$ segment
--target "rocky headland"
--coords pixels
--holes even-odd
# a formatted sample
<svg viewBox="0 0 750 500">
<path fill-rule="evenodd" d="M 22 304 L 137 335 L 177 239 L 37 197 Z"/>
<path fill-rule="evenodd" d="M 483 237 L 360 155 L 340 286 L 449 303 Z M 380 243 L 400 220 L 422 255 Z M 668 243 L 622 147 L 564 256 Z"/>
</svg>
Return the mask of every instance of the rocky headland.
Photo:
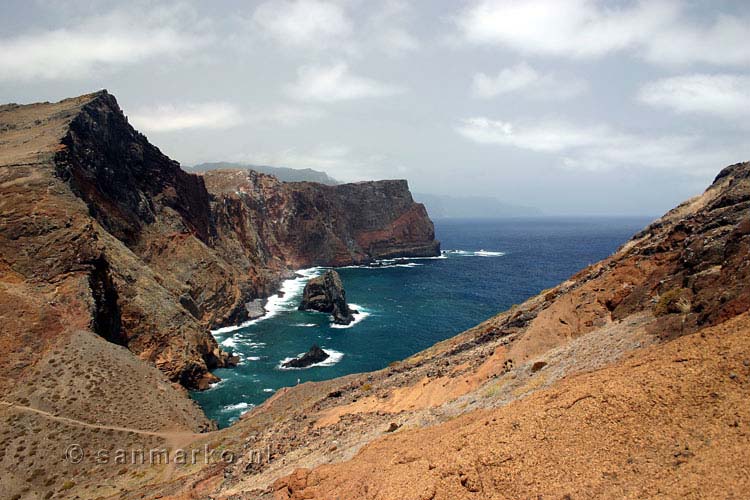
<svg viewBox="0 0 750 500">
<path fill-rule="evenodd" d="M 345 290 L 339 274 L 333 270 L 328 270 L 323 275 L 310 279 L 304 288 L 301 302 L 299 306 L 299 310 L 311 310 L 331 314 L 334 324 L 347 325 L 354 321 L 354 315 L 357 311 L 351 309 L 347 303 Z"/>
<path fill-rule="evenodd" d="M 435 255 L 439 250 L 432 225 L 422 205 L 413 202 L 405 181 L 384 181 L 332 186 L 310 183 L 283 183 L 270 176 L 248 171 L 211 171 L 202 176 L 186 173 L 130 126 L 111 95 L 105 91 L 57 103 L 1 106 L 2 146 L 3 227 L 0 236 L 4 267 L 24 282 L 56 287 L 59 301 L 64 293 L 61 283 L 78 290 L 90 313 L 79 324 L 159 367 L 173 380 L 192 388 L 214 368 L 226 364 L 227 355 L 220 351 L 207 329 L 240 322 L 259 312 L 253 299 L 270 295 L 291 269 L 320 265 L 337 265 L 365 262 L 387 255 Z"/>
<path fill-rule="evenodd" d="M 4 444 L 18 446 L 17 458 L 3 464 L 0 498 L 54 496 L 64 483 L 70 488 L 91 476 L 82 469 L 69 470 L 57 459 L 62 438 L 83 444 L 112 446 L 106 434 L 121 432 L 133 443 L 179 442 L 212 427 L 183 388 L 205 388 L 218 380 L 210 371 L 237 361 L 219 347 L 208 329 L 239 323 L 263 311 L 256 299 L 270 295 L 298 267 L 360 263 L 391 255 L 436 255 L 440 249 L 424 207 L 412 200 L 406 181 L 379 181 L 331 186 L 305 182 L 283 183 L 271 176 L 243 170 L 188 174 L 131 126 L 112 95 L 103 91 L 53 103 L 0 105 L 0 316 L 4 325 L 0 334 L 0 363 Z M 117 491 L 115 486 L 98 487 L 96 497 Z M 106 470 L 101 475 L 117 476 L 118 470 Z M 23 437 L 34 428 L 39 438 Z M 61 439 L 45 439 L 47 430 Z M 153 470 L 132 471 L 149 476 Z"/>
</svg>

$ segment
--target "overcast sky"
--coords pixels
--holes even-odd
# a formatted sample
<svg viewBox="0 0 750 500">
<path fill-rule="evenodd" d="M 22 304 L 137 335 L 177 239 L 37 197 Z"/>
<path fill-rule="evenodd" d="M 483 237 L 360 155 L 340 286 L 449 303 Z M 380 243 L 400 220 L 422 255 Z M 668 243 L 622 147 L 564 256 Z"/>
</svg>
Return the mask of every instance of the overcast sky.
<svg viewBox="0 0 750 500">
<path fill-rule="evenodd" d="M 441 194 L 495 196 L 506 202 L 538 207 L 549 213 L 660 214 L 684 199 L 700 192 L 723 166 L 750 158 L 750 1 L 696 1 L 493 0 L 461 1 L 298 0 L 183 2 L 113 2 L 90 0 L 3 0 L 0 21 L 0 101 L 23 103 L 59 99 L 105 88 L 115 95 L 131 122 L 167 154 L 187 165 L 207 161 L 239 161 L 323 170 L 340 181 L 407 177 L 413 191 Z"/>
</svg>

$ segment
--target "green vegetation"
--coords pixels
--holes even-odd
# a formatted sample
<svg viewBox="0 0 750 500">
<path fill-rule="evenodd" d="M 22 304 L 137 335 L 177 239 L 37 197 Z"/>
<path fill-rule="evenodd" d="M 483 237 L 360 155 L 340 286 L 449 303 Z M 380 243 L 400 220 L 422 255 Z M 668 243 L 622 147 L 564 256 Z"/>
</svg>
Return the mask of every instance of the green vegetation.
<svg viewBox="0 0 750 500">
<path fill-rule="evenodd" d="M 661 316 L 669 314 L 687 314 L 691 309 L 691 304 L 688 290 L 681 288 L 677 288 L 668 291 L 660 295 L 657 302 L 654 307 L 654 314 L 657 316 Z"/>
</svg>

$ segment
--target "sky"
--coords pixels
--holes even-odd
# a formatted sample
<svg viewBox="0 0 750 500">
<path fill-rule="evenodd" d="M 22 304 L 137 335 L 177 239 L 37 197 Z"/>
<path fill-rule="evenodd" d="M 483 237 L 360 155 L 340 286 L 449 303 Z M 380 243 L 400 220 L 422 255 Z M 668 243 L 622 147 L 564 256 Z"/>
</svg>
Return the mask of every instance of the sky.
<svg viewBox="0 0 750 500">
<path fill-rule="evenodd" d="M 104 88 L 115 95 L 131 123 L 164 152 L 186 166 L 208 161 L 231 161 L 322 170 L 341 181 L 406 177 L 413 191 L 454 196 L 493 196 L 506 203 L 537 207 L 551 215 L 588 214 L 659 215 L 686 198 L 700 193 L 724 166 L 750 159 L 750 1 L 602 0 L 322 0 L 212 1 L 0 0 L 0 102 L 54 101 Z"/>
</svg>

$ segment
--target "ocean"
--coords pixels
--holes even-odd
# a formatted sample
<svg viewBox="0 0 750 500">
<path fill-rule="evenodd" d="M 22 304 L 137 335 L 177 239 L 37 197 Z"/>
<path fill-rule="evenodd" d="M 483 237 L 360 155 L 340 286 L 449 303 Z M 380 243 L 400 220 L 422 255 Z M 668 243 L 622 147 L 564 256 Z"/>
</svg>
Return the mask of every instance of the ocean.
<svg viewBox="0 0 750 500">
<path fill-rule="evenodd" d="M 360 311 L 354 324 L 344 327 L 331 325 L 330 316 L 321 313 L 296 311 L 305 282 L 326 269 L 318 268 L 299 270 L 297 278 L 283 282 L 283 297 L 272 296 L 267 304 L 268 314 L 239 328 L 224 328 L 213 333 L 223 349 L 238 354 L 242 360 L 238 367 L 214 371 L 222 380 L 205 391 L 191 393 L 207 415 L 223 428 L 283 387 L 311 380 L 322 380 L 354 373 L 380 369 L 454 335 L 566 279 L 584 267 L 606 257 L 652 220 L 644 217 L 614 218 L 575 218 L 550 217 L 489 220 L 435 220 L 436 236 L 441 242 L 443 253 L 439 258 L 399 259 L 379 262 L 374 266 L 354 266 L 338 268 L 351 306 Z M 304 369 L 281 369 L 281 363 L 305 352 L 316 342 L 331 356 L 324 362 Z"/>
</svg>

